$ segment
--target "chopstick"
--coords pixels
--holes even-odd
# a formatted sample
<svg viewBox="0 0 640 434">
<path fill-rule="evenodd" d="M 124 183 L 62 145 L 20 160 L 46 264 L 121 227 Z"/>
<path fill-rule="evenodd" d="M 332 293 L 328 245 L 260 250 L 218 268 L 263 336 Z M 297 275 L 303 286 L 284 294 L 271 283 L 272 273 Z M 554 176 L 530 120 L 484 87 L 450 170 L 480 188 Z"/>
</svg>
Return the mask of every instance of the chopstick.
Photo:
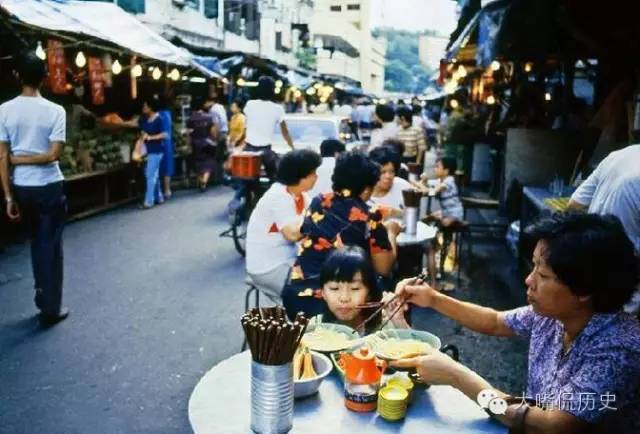
<svg viewBox="0 0 640 434">
<path fill-rule="evenodd" d="M 405 296 L 402 300 L 402 301 L 387 319 L 380 325 L 376 328 L 376 331 L 379 330 L 383 329 L 392 319 L 398 312 L 401 308 L 403 308 L 406 303 L 408 299 Z"/>
<path fill-rule="evenodd" d="M 241 323 L 254 361 L 268 365 L 282 365 L 292 361 L 295 352 L 306 329 L 308 322 L 303 313 L 297 314 L 293 323 L 286 318 L 285 310 L 280 306 L 269 308 L 254 308 L 244 314 L 241 318 Z"/>
<path fill-rule="evenodd" d="M 363 327 L 374 318 L 391 303 L 399 296 L 395 293 L 390 299 L 385 302 L 369 302 L 359 306 L 366 306 L 362 308 L 371 307 L 375 307 L 375 303 L 381 303 L 379 308 L 377 309 L 363 321 L 355 327 L 352 333 L 357 333 L 357 330 Z M 423 282 L 428 278 L 426 270 L 423 270 L 415 279 L 414 277 L 412 284 L 415 284 L 419 282 Z M 389 319 L 393 317 L 397 313 L 400 308 L 406 304 L 407 299 L 403 297 L 402 301 L 391 316 L 391 317 L 384 322 L 382 326 L 381 326 L 376 329 L 380 329 L 389 322 Z"/>
<path fill-rule="evenodd" d="M 369 322 L 384 309 L 384 308 L 398 297 L 398 295 L 394 294 L 394 296 L 385 302 L 381 304 L 379 308 L 378 308 L 362 322 L 356 326 L 352 333 L 357 333 L 357 330 L 361 328 Z"/>
</svg>

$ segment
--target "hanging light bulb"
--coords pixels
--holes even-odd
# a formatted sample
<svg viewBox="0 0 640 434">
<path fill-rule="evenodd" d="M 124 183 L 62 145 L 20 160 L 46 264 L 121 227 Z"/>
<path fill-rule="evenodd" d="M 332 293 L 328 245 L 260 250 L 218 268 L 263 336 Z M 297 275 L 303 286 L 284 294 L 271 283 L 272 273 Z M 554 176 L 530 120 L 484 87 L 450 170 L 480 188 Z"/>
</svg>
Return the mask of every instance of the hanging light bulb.
<svg viewBox="0 0 640 434">
<path fill-rule="evenodd" d="M 275 83 L 275 87 L 282 87 L 283 85 L 283 81 L 281 80 L 277 80 Z"/>
<path fill-rule="evenodd" d="M 113 74 L 116 75 L 120 74 L 122 71 L 122 67 L 117 58 L 113 63 L 111 69 Z"/>
<path fill-rule="evenodd" d="M 142 70 L 142 66 L 140 65 L 134 65 L 132 69 L 131 70 L 131 75 L 134 77 L 141 77 L 143 72 Z"/>
<path fill-rule="evenodd" d="M 498 71 L 500 69 L 501 65 L 499 61 L 495 60 L 494 61 L 490 63 L 492 64 L 490 66 L 493 71 Z"/>
<path fill-rule="evenodd" d="M 83 68 L 86 64 L 86 58 L 83 53 L 82 51 L 79 51 L 76 56 L 75 61 L 76 66 L 80 68 Z"/>
<path fill-rule="evenodd" d="M 323 87 L 323 84 L 319 82 L 318 82 L 314 84 L 314 87 L 315 89 L 319 89 Z"/>
<path fill-rule="evenodd" d="M 528 73 L 532 71 L 533 69 L 533 64 L 532 62 L 528 62 L 525 64 L 524 71 Z"/>
<path fill-rule="evenodd" d="M 486 100 L 486 103 L 489 105 L 494 105 L 496 102 L 496 100 L 494 96 L 493 95 L 489 95 Z"/>
<path fill-rule="evenodd" d="M 245 85 L 246 81 L 242 78 L 239 78 L 236 83 L 237 85 L 241 87 Z"/>
<path fill-rule="evenodd" d="M 46 53 L 42 46 L 41 42 L 39 41 L 38 41 L 36 50 L 35 52 L 36 56 L 42 60 L 45 60 L 46 58 Z"/>
<path fill-rule="evenodd" d="M 316 94 L 316 89 L 313 87 L 311 87 L 307 89 L 306 92 L 307 95 L 311 96 Z"/>
<path fill-rule="evenodd" d="M 552 96 L 551 93 L 547 92 L 545 94 L 545 101 L 550 102 L 552 100 Z"/>
<path fill-rule="evenodd" d="M 157 67 L 153 70 L 152 74 L 152 78 L 155 80 L 159 80 L 162 76 L 162 71 Z"/>
<path fill-rule="evenodd" d="M 301 91 L 300 90 L 296 90 L 294 93 L 294 97 L 296 98 L 300 98 L 302 95 Z"/>
<path fill-rule="evenodd" d="M 459 107 L 459 102 L 455 99 L 451 99 L 450 103 L 450 107 L 453 109 L 455 109 Z"/>
<path fill-rule="evenodd" d="M 178 81 L 180 78 L 180 74 L 177 68 L 173 68 L 171 72 L 168 75 L 169 78 L 174 81 Z"/>
</svg>

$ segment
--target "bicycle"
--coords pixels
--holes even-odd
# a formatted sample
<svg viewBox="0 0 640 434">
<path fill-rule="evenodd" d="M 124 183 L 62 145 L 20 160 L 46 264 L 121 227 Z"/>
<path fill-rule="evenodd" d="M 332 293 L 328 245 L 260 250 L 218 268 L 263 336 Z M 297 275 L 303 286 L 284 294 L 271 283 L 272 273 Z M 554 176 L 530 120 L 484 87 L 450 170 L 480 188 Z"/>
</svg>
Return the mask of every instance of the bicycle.
<svg viewBox="0 0 640 434">
<path fill-rule="evenodd" d="M 246 253 L 246 244 L 247 226 L 251 213 L 260 199 L 272 184 L 272 181 L 266 177 L 261 176 L 256 178 L 251 178 L 231 177 L 232 181 L 241 188 L 243 189 L 242 196 L 239 203 L 236 207 L 230 203 L 229 208 L 229 213 L 230 227 L 218 235 L 224 237 L 232 238 L 234 243 L 235 248 L 240 255 L 244 257 Z"/>
</svg>

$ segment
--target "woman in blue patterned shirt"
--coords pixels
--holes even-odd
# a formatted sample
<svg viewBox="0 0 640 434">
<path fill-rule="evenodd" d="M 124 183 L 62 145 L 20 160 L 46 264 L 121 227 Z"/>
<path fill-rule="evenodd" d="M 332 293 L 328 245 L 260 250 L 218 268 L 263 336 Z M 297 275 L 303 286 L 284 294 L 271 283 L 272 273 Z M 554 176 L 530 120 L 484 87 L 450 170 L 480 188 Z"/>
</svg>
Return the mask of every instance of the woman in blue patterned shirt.
<svg viewBox="0 0 640 434">
<path fill-rule="evenodd" d="M 484 379 L 466 367 L 437 352 L 424 356 L 398 362 L 401 367 L 415 367 L 427 383 L 452 385 L 483 405 L 514 432 L 528 433 L 640 433 L 640 324 L 637 319 L 623 312 L 622 308 L 630 298 L 638 281 L 638 268 L 632 245 L 619 220 L 612 216 L 582 215 L 562 215 L 541 222 L 526 231 L 536 243 L 533 259 L 534 267 L 526 281 L 529 306 L 503 312 L 459 301 L 435 291 L 427 285 L 411 286 L 404 282 L 398 284 L 397 293 L 407 296 L 411 303 L 432 308 L 477 332 L 495 336 L 519 336 L 529 340 L 529 371 L 526 395 L 512 400 L 503 392 L 496 390 Z M 526 397 L 537 405 L 530 407 L 524 402 Z"/>
</svg>

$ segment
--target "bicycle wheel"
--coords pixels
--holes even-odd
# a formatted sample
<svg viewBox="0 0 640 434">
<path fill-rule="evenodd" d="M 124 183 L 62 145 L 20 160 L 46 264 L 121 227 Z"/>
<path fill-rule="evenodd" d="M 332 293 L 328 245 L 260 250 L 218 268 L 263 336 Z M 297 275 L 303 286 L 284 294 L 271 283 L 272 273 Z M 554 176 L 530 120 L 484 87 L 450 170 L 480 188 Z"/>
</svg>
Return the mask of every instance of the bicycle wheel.
<svg viewBox="0 0 640 434">
<path fill-rule="evenodd" d="M 244 213 L 241 209 L 237 211 L 236 216 L 232 225 L 231 235 L 233 239 L 235 247 L 239 254 L 244 257 L 246 253 L 246 239 L 248 220 L 247 218 L 244 218 Z"/>
</svg>

